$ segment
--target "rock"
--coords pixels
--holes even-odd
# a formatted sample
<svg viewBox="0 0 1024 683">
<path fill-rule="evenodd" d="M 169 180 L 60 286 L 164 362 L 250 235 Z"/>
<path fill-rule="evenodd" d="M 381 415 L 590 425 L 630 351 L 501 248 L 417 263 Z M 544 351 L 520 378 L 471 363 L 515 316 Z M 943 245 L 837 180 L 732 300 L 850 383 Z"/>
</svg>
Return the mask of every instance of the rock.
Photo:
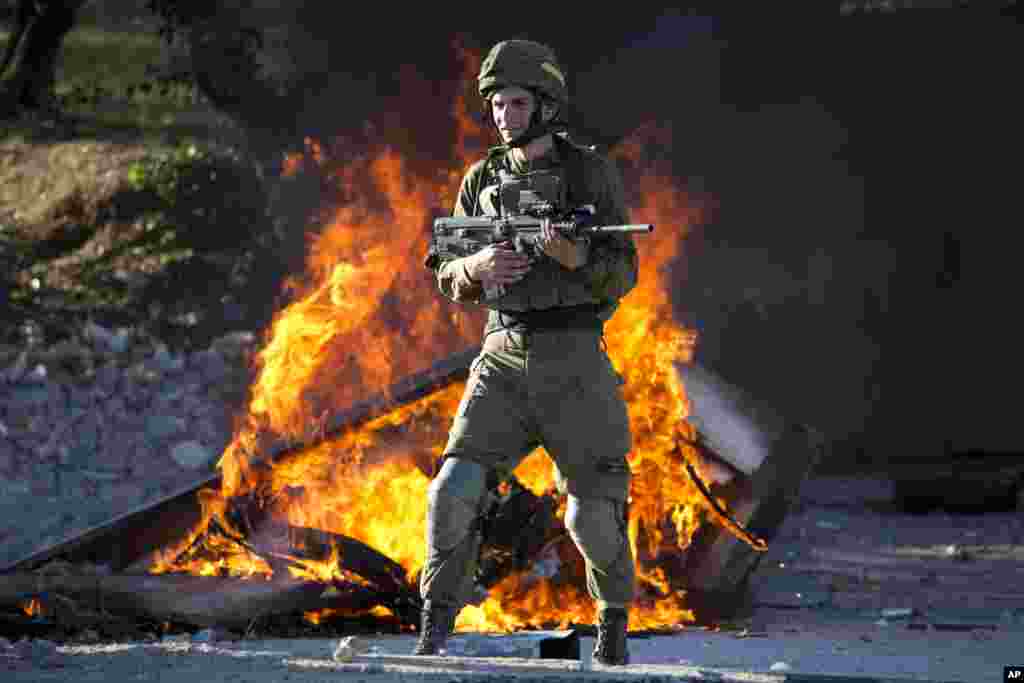
<svg viewBox="0 0 1024 683">
<path fill-rule="evenodd" d="M 779 661 L 772 664 L 769 668 L 772 671 L 789 671 L 793 668 L 787 662 Z"/>
<path fill-rule="evenodd" d="M 146 488 L 141 484 L 130 480 L 125 482 L 113 483 L 101 487 L 100 497 L 109 503 L 112 509 L 119 510 L 131 508 L 142 504 L 147 498 Z"/>
<path fill-rule="evenodd" d="M 5 440 L 0 440 L 0 478 L 11 478 L 17 466 L 18 462 L 16 454 L 12 446 Z"/>
<path fill-rule="evenodd" d="M 0 500 L 6 501 L 13 500 L 20 496 L 26 496 L 31 493 L 31 488 L 28 482 L 20 480 L 0 482 Z"/>
<path fill-rule="evenodd" d="M 206 445 L 212 450 L 222 452 L 227 446 L 230 441 L 230 436 L 226 429 L 221 428 L 222 421 L 213 419 L 204 419 L 196 421 L 193 434 L 196 440 Z"/>
<path fill-rule="evenodd" d="M 34 368 L 24 375 L 21 379 L 21 383 L 31 385 L 46 385 L 48 377 L 48 372 L 45 366 L 41 364 L 37 364 Z"/>
<path fill-rule="evenodd" d="M 369 645 L 365 640 L 357 636 L 347 636 L 340 640 L 333 654 L 334 661 L 343 662 L 349 662 L 357 655 L 366 654 L 369 650 Z"/>
<path fill-rule="evenodd" d="M 37 496 L 49 497 L 57 495 L 57 471 L 53 465 L 45 464 L 37 464 L 32 467 L 30 483 L 30 489 L 33 494 Z"/>
<path fill-rule="evenodd" d="M 183 468 L 191 470 L 198 470 L 209 466 L 214 458 L 214 454 L 208 449 L 200 443 L 195 441 L 184 441 L 176 445 L 171 451 L 171 457 Z"/>
<path fill-rule="evenodd" d="M 151 364 L 146 362 L 140 362 L 131 366 L 126 373 L 126 376 L 134 382 L 143 386 L 155 384 L 161 380 L 161 373 L 155 364 Z"/>
<path fill-rule="evenodd" d="M 99 417 L 94 413 L 88 413 L 83 416 L 81 420 L 77 422 L 74 430 L 75 444 L 74 450 L 79 450 L 87 452 L 90 454 L 98 447 L 100 436 L 100 426 Z M 74 411 L 71 415 L 75 415 Z"/>
<path fill-rule="evenodd" d="M 93 406 L 92 393 L 90 389 L 83 386 L 78 386 L 72 385 L 70 388 L 70 405 L 72 409 L 90 410 Z"/>
<path fill-rule="evenodd" d="M 108 351 L 111 347 L 113 335 L 114 334 L 102 326 L 92 321 L 88 321 L 84 326 L 82 331 L 84 339 L 96 350 Z"/>
<path fill-rule="evenodd" d="M 122 398 L 118 396 L 114 396 L 104 402 L 103 405 L 104 413 L 110 417 L 113 421 L 124 419 L 127 414 L 127 406 Z"/>
<path fill-rule="evenodd" d="M 38 407 L 49 403 L 50 399 L 50 392 L 47 386 L 43 385 L 22 385 L 12 395 L 13 403 L 19 403 L 27 407 Z"/>
<path fill-rule="evenodd" d="M 121 375 L 121 370 L 116 362 L 111 360 L 107 362 L 97 371 L 95 379 L 95 385 L 103 394 L 108 395 L 116 389 L 120 381 Z"/>
<path fill-rule="evenodd" d="M 113 335 L 110 341 L 110 349 L 113 353 L 118 354 L 124 353 L 128 350 L 130 338 L 130 333 L 127 329 L 121 328 Z"/>
<path fill-rule="evenodd" d="M 155 440 L 161 440 L 169 438 L 185 432 L 187 428 L 187 424 L 185 420 L 179 417 L 170 415 L 152 415 L 146 418 L 146 428 L 147 438 Z"/>
<path fill-rule="evenodd" d="M 198 372 L 200 381 L 205 385 L 217 384 L 230 374 L 230 370 L 223 356 L 215 350 L 210 349 L 197 352 L 190 357 L 190 366 Z"/>
<path fill-rule="evenodd" d="M 183 371 L 185 363 L 183 358 L 176 355 L 172 356 L 169 352 L 166 346 L 162 345 L 158 346 L 151 359 L 154 364 L 164 373 L 177 373 Z"/>
</svg>

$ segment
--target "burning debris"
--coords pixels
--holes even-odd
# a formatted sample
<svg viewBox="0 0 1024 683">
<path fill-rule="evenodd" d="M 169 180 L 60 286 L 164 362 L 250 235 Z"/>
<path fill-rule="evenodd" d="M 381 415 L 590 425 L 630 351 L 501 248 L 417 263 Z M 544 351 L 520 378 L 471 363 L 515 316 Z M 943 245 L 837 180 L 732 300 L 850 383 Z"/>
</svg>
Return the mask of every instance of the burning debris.
<svg viewBox="0 0 1024 683">
<path fill-rule="evenodd" d="M 244 631 L 261 618 L 276 615 L 317 627 L 369 618 L 379 628 L 412 629 L 420 607 L 414 579 L 401 564 L 357 538 L 291 523 L 280 513 L 305 495 L 299 486 L 284 487 L 276 497 L 267 487 L 255 487 L 246 494 L 221 500 L 222 481 L 220 476 L 15 564 L 13 573 L 0 575 L 0 606 L 22 611 L 29 620 L 45 618 L 66 626 L 93 626 L 141 619 L 143 624 L 170 622 L 195 628 L 216 627 Z M 752 478 L 701 444 L 694 464 L 680 462 L 698 485 L 721 496 L 711 504 L 726 518 L 724 528 L 709 516 L 694 538 L 698 541 L 681 553 L 663 546 L 660 553 L 639 555 L 648 575 L 661 576 L 674 593 L 667 597 L 647 582 L 645 598 L 656 607 L 660 600 L 692 610 L 687 619 L 646 626 L 660 631 L 698 620 L 706 623 L 731 616 L 744 604 L 744 583 L 758 563 L 760 545 L 775 533 L 802 477 L 814 462 L 813 442 L 775 441 L 786 449 L 768 449 L 759 463 L 747 462 Z M 475 620 L 461 626 L 462 631 L 498 631 L 524 628 L 571 627 L 587 621 L 574 618 L 558 620 L 534 608 L 537 602 L 564 600 L 567 595 L 584 605 L 582 561 L 561 523 L 559 499 L 549 487 L 537 493 L 516 479 L 503 487 L 490 513 L 477 581 L 482 602 L 465 610 Z M 461 354 L 404 383 L 389 393 L 392 398 L 424 393 L 424 387 L 456 381 L 472 354 Z M 253 464 L 252 475 L 267 477 L 326 446 L 322 444 L 300 449 L 279 446 L 277 457 Z M 740 510 L 739 523 L 761 536 L 756 545 L 723 530 L 730 522 L 726 508 Z M 358 430 L 356 416 L 374 415 L 367 405 L 387 406 L 383 396 L 331 422 Z M 172 554 L 167 538 L 182 531 L 182 518 L 202 520 Z M 768 488 L 778 485 L 780 453 L 786 454 L 785 476 L 796 478 L 787 491 Z M 640 547 L 649 547 L 650 532 L 640 529 Z M 203 506 L 217 500 L 217 512 L 206 516 Z M 713 434 L 695 443 L 720 442 L 722 435 Z M 145 533 L 152 528 L 165 528 L 163 537 Z M 749 514 L 762 508 L 775 511 L 766 516 Z M 706 485 L 697 470 L 711 474 Z M 407 463 L 418 478 L 427 476 Z M 121 544 L 124 538 L 137 540 L 134 545 Z M 136 542 L 148 537 L 149 548 Z M 750 420 L 740 413 L 732 419 Z"/>
<path fill-rule="evenodd" d="M 458 171 L 426 170 L 390 147 L 353 152 L 342 145 L 329 149 L 310 139 L 305 154 L 287 159 L 289 173 L 317 173 L 337 188 L 338 204 L 324 210 L 324 228 L 310 245 L 306 275 L 290 281 L 291 302 L 276 315 L 258 359 L 246 416 L 220 460 L 218 475 L 11 566 L 0 578 L 0 603 L 17 606 L 40 597 L 43 612 L 66 600 L 89 609 L 194 625 L 242 628 L 261 616 L 290 613 L 319 626 L 339 616 L 365 615 L 409 630 L 420 607 L 416 580 L 422 566 L 427 487 L 463 388 L 461 380 L 476 349 L 461 352 L 482 322 L 477 312 L 455 313 L 438 296 L 421 266 L 436 205 L 450 201 L 458 187 Z M 611 154 L 633 183 L 633 220 L 660 226 L 640 244 L 640 280 L 604 331 L 608 354 L 622 377 L 634 441 L 629 526 L 640 590 L 629 620 L 635 630 L 669 630 L 738 609 L 743 586 L 815 458 L 807 434 L 775 418 L 766 430 L 766 406 L 734 406 L 755 433 L 766 435 L 753 460 L 710 420 L 703 431 L 696 426 L 679 367 L 692 366 L 696 335 L 675 323 L 666 268 L 677 259 L 689 228 L 703 221 L 703 204 L 680 188 L 651 151 L 671 147 L 669 132 L 650 127 L 639 130 Z M 455 630 L 485 632 L 565 628 L 594 622 L 593 602 L 586 598 L 582 561 L 562 523 L 563 501 L 557 496 L 549 459 L 539 450 L 525 460 L 501 489 L 489 514 L 478 576 L 479 602 L 462 610 Z M 461 169 L 481 155 L 489 137 L 460 98 L 453 111 L 458 125 L 451 169 Z M 59 557 L 102 564 L 124 573 L 85 575 L 74 567 L 56 575 L 31 571 Z M 430 357 L 445 357 L 425 373 L 412 374 Z M 469 73 L 476 72 L 475 57 L 463 53 Z M 720 381 L 703 395 L 721 393 Z"/>
</svg>

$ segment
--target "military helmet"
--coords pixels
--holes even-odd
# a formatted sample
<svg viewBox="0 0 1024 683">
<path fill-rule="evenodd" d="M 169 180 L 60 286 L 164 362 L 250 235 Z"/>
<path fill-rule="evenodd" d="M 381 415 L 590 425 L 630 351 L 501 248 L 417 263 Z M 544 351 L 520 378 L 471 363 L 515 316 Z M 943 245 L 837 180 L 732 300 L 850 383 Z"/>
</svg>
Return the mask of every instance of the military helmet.
<svg viewBox="0 0 1024 683">
<path fill-rule="evenodd" d="M 509 40 L 500 42 L 493 47 L 482 63 L 478 78 L 478 89 L 481 96 L 487 100 L 494 91 L 505 87 L 516 86 L 538 91 L 550 98 L 563 107 L 568 104 L 568 95 L 565 72 L 558 62 L 554 51 L 545 45 L 530 40 Z"/>
</svg>

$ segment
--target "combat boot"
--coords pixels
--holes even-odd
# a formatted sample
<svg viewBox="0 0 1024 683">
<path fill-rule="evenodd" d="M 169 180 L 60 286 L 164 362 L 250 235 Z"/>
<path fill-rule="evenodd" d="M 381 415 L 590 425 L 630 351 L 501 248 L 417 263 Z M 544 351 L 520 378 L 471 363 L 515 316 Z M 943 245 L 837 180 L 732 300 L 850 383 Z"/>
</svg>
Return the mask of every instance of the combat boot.
<svg viewBox="0 0 1024 683">
<path fill-rule="evenodd" d="M 444 646 L 453 629 L 457 610 L 454 606 L 434 603 L 429 601 L 424 604 L 421 614 L 420 636 L 412 655 L 437 655 Z"/>
<path fill-rule="evenodd" d="M 603 665 L 625 665 L 629 663 L 629 656 L 627 639 L 628 623 L 628 611 L 621 608 L 608 608 L 600 611 L 597 627 L 597 639 L 593 653 L 593 659 Z"/>
</svg>

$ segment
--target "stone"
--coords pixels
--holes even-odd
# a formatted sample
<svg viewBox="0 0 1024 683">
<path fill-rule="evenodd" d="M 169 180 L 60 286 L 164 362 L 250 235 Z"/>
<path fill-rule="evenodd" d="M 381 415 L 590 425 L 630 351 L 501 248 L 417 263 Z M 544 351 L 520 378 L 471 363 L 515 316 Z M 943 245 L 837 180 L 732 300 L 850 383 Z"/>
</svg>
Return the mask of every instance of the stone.
<svg viewBox="0 0 1024 683">
<path fill-rule="evenodd" d="M 92 392 L 90 386 L 82 385 L 71 385 L 69 389 L 70 393 L 69 400 L 71 410 L 90 410 L 93 406 Z"/>
<path fill-rule="evenodd" d="M 123 419 L 128 414 L 128 408 L 124 401 L 118 396 L 113 396 L 102 404 L 104 414 L 115 420 Z"/>
<path fill-rule="evenodd" d="M 160 371 L 167 374 L 178 373 L 184 370 L 185 363 L 183 358 L 179 355 L 172 355 L 168 350 L 166 346 L 162 345 L 158 346 L 151 359 L 154 364 L 160 369 Z"/>
<path fill-rule="evenodd" d="M 0 482 L 0 500 L 9 501 L 21 496 L 28 496 L 31 492 L 31 487 L 29 482 L 19 479 L 19 480 Z"/>
<path fill-rule="evenodd" d="M 28 407 L 38 408 L 48 404 L 50 400 L 50 391 L 46 385 L 22 385 L 12 394 L 13 402 Z"/>
<path fill-rule="evenodd" d="M 185 432 L 187 427 L 186 421 L 180 417 L 169 415 L 153 415 L 146 418 L 146 432 L 147 438 L 155 440 L 161 440 L 169 438 Z"/>
<path fill-rule="evenodd" d="M 45 366 L 40 364 L 38 364 L 21 378 L 21 384 L 38 385 L 45 385 L 48 380 L 48 372 Z"/>
<path fill-rule="evenodd" d="M 24 351 L 18 355 L 13 363 L 0 374 L 0 379 L 8 383 L 14 384 L 19 383 L 28 369 L 28 353 Z"/>
<path fill-rule="evenodd" d="M 135 507 L 142 504 L 147 498 L 146 488 L 143 484 L 132 481 L 121 481 L 103 485 L 100 490 L 100 497 L 109 503 L 112 509 L 121 510 Z"/>
<path fill-rule="evenodd" d="M 30 487 L 31 493 L 37 496 L 53 496 L 57 495 L 57 473 L 56 469 L 53 465 L 45 464 L 36 464 L 32 469 L 30 483 Z"/>
<path fill-rule="evenodd" d="M 217 384 L 230 374 L 230 369 L 221 354 L 213 350 L 203 350 L 193 354 L 190 360 L 190 364 L 191 368 L 196 370 L 199 374 L 200 381 L 205 385 Z"/>
<path fill-rule="evenodd" d="M 96 374 L 95 381 L 95 387 L 100 390 L 102 394 L 108 395 L 116 389 L 121 379 L 121 369 L 115 361 L 109 361 L 99 368 Z"/>
<path fill-rule="evenodd" d="M 103 326 L 89 320 L 84 326 L 82 331 L 84 339 L 97 351 L 111 351 L 114 344 L 114 334 Z"/>
<path fill-rule="evenodd" d="M 207 467 L 209 467 L 214 457 L 214 453 L 197 441 L 184 441 L 176 445 L 171 451 L 171 457 L 183 468 L 191 470 L 198 470 Z"/>
<path fill-rule="evenodd" d="M 98 447 L 100 435 L 100 428 L 99 417 L 94 413 L 87 413 L 77 423 L 75 427 L 74 434 L 76 448 L 83 449 L 91 453 Z"/>
<path fill-rule="evenodd" d="M 88 477 L 85 473 L 79 470 L 70 470 L 64 471 L 58 470 L 56 481 L 57 495 L 67 498 L 83 500 L 95 495 L 97 488 L 94 481 Z"/>
<path fill-rule="evenodd" d="M 369 652 L 369 645 L 365 639 L 357 636 L 347 636 L 341 638 L 332 656 L 333 660 L 337 662 L 351 662 L 355 656 L 365 654 Z"/>
<path fill-rule="evenodd" d="M 230 435 L 227 430 L 220 427 L 218 421 L 207 419 L 196 421 L 193 431 L 193 435 L 196 439 L 204 444 L 211 449 L 220 452 L 224 450 L 230 441 Z"/>
<path fill-rule="evenodd" d="M 163 403 L 170 404 L 176 403 L 183 400 L 185 396 L 185 392 L 177 378 L 173 379 L 165 379 L 156 390 L 156 400 Z"/>
<path fill-rule="evenodd" d="M 90 471 L 106 476 L 121 475 L 126 474 L 134 468 L 131 451 L 112 447 L 107 447 L 100 451 L 95 451 L 89 461 Z"/>
<path fill-rule="evenodd" d="M 0 440 L 0 478 L 11 479 L 18 465 L 18 459 L 13 447 L 5 440 Z"/>
<path fill-rule="evenodd" d="M 130 332 L 126 329 L 123 328 L 118 330 L 111 338 L 109 344 L 110 351 L 116 354 L 120 354 L 125 353 L 128 349 L 130 341 Z"/>
</svg>

